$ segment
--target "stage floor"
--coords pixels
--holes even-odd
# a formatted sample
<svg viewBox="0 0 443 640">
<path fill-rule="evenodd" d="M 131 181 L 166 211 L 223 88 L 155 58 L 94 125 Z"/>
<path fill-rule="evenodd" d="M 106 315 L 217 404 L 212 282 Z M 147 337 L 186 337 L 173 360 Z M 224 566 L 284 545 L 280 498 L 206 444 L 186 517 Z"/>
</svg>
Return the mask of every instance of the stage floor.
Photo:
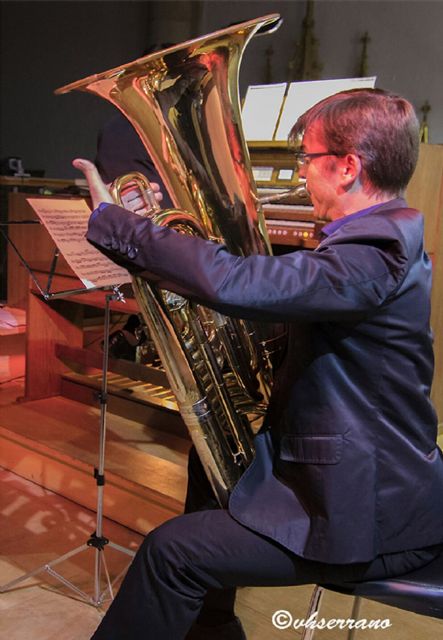
<svg viewBox="0 0 443 640">
<path fill-rule="evenodd" d="M 96 462 L 98 427 L 98 409 L 61 397 L 21 403 L 16 400 L 23 390 L 22 381 L 0 386 L 0 439 L 1 457 L 8 461 L 8 470 L 0 468 L 0 584 L 4 584 L 57 558 L 85 543 L 95 528 L 96 485 L 91 473 Z M 186 463 L 189 441 L 156 430 L 148 424 L 140 424 L 109 414 L 106 465 L 107 476 L 105 513 L 113 519 L 104 519 L 103 534 L 115 543 L 136 550 L 142 539 L 141 533 L 181 511 L 186 482 Z M 77 599 L 77 595 L 44 571 L 0 596 L 0 638 L 11 640 L 88 640 L 99 622 L 106 605 L 98 609 Z M 294 618 L 304 619 L 313 587 L 309 585 L 303 587 L 239 589 L 236 613 L 241 617 L 249 640 L 294 640 L 300 637 L 300 630 L 278 630 L 272 626 L 272 613 L 282 609 L 289 611 Z M 358 633 L 363 640 L 426 640 L 443 636 L 443 622 L 365 601 L 359 618 L 390 619 L 392 626 L 387 630 L 365 630 Z M 93 594 L 94 553 L 88 549 L 59 565 L 56 570 L 84 591 Z M 328 592 L 324 598 L 321 614 L 325 619 L 351 617 L 351 598 Z M 118 576 L 128 565 L 127 556 L 107 547 L 105 553 L 111 577 Z M 343 629 L 317 630 L 316 640 L 341 640 L 347 636 Z"/>
<path fill-rule="evenodd" d="M 0 583 L 4 584 L 60 556 L 85 542 L 95 527 L 95 513 L 10 472 L 0 470 Z M 17 585 L 14 590 L 0 595 L 0 637 L 10 640 L 88 640 L 101 619 L 106 605 L 98 609 L 77 599 L 75 594 L 45 572 Z M 277 588 L 244 588 L 238 591 L 237 614 L 241 617 L 249 640 L 296 640 L 301 634 L 293 629 L 277 630 L 272 626 L 271 617 L 276 610 L 285 609 L 298 619 L 305 617 L 312 589 L 310 585 L 301 587 Z M 442 637 L 443 622 L 404 612 L 367 601 L 363 603 L 360 617 L 379 619 L 389 618 L 393 627 L 387 630 L 367 630 L 358 632 L 363 640 L 422 640 Z M 87 550 L 57 567 L 58 571 L 83 590 L 93 593 L 93 551 Z M 103 532 L 111 541 L 131 549 L 137 548 L 142 538 L 138 533 L 105 519 Z M 327 619 L 349 617 L 351 613 L 351 599 L 333 593 L 326 593 L 321 615 Z M 112 550 L 105 550 L 110 576 L 117 576 L 127 563 L 126 556 Z M 317 640 L 341 640 L 345 638 L 345 630 L 317 630 Z"/>
</svg>

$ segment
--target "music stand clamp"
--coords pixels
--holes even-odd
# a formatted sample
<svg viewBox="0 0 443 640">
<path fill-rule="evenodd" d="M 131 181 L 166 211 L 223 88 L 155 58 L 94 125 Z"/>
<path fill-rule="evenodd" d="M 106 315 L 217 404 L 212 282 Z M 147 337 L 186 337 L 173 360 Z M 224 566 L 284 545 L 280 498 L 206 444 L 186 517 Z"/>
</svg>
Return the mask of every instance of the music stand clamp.
<svg viewBox="0 0 443 640">
<path fill-rule="evenodd" d="M 45 571 L 74 592 L 85 602 L 97 607 L 104 603 L 108 599 L 114 599 L 113 586 L 122 576 L 126 572 L 126 568 L 111 581 L 106 562 L 104 551 L 107 546 L 132 557 L 136 555 L 134 551 L 113 542 L 103 536 L 103 504 L 105 481 L 104 469 L 105 465 L 106 426 L 107 412 L 107 377 L 109 354 L 110 313 L 110 303 L 114 300 L 124 301 L 124 297 L 116 285 L 105 297 L 104 332 L 102 368 L 102 382 L 99 396 L 100 408 L 99 453 L 98 467 L 94 469 L 94 477 L 96 481 L 97 491 L 96 529 L 85 543 L 66 553 L 56 559 L 37 568 L 5 584 L 0 586 L 0 594 L 8 591 L 27 579 Z M 94 582 L 93 596 L 89 595 L 55 570 L 54 567 L 74 556 L 90 549 L 95 550 Z M 44 299 L 48 300 L 78 293 L 86 293 L 94 289 L 85 289 L 73 290 L 50 293 L 50 289 L 59 252 L 56 248 L 52 262 L 46 289 L 43 290 L 28 264 L 11 240 L 9 236 L 3 233 L 23 264 L 30 274 L 33 280 Z M 104 569 L 107 587 L 101 591 L 102 575 L 102 569 Z M 102 287 L 96 287 L 95 289 L 107 289 Z"/>
</svg>

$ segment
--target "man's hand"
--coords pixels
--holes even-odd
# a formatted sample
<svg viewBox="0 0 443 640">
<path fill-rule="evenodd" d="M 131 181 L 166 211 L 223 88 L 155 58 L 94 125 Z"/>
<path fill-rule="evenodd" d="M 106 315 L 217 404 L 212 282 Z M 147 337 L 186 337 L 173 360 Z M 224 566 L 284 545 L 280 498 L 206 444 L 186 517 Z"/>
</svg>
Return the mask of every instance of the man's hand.
<svg viewBox="0 0 443 640">
<path fill-rule="evenodd" d="M 120 194 L 122 205 L 127 209 L 139 215 L 143 215 L 153 213 L 159 209 L 159 204 L 162 200 L 163 196 L 157 183 L 150 183 L 150 189 L 144 189 L 138 186 L 138 182 L 129 182 L 122 190 Z"/>
<path fill-rule="evenodd" d="M 97 169 L 93 163 L 86 159 L 76 158 L 72 163 L 74 167 L 82 172 L 87 180 L 94 209 L 98 207 L 102 202 L 111 203 L 115 203 L 108 190 L 108 186 L 104 183 L 99 174 Z M 161 202 L 163 196 L 157 183 L 151 183 L 152 193 L 145 196 L 141 194 L 139 189 L 129 183 L 126 189 L 124 189 L 121 195 L 123 207 L 137 214 L 143 214 L 153 209 L 152 197 L 154 202 Z"/>
</svg>

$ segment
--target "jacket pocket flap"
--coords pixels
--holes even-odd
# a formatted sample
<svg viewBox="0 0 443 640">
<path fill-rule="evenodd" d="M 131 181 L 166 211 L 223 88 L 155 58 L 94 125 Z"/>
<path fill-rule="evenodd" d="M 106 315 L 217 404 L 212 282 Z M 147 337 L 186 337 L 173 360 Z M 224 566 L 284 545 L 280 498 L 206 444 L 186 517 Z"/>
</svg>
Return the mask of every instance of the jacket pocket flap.
<svg viewBox="0 0 443 640">
<path fill-rule="evenodd" d="M 283 435 L 281 442 L 280 457 L 282 461 L 317 464 L 337 464 L 341 459 L 343 443 L 343 437 L 340 433 L 333 435 L 305 435 L 301 436 L 291 435 Z"/>
</svg>

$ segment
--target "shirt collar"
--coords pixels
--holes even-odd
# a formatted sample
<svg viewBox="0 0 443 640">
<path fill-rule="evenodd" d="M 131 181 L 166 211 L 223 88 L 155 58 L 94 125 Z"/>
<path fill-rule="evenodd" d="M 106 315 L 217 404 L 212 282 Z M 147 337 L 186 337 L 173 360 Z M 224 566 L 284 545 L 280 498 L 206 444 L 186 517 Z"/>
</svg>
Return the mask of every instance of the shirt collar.
<svg viewBox="0 0 443 640">
<path fill-rule="evenodd" d="M 400 203 L 404 201 L 400 198 L 394 198 L 392 200 L 374 205 L 337 219 L 329 223 L 322 227 L 321 231 L 325 236 L 329 236 L 340 228 L 344 224 L 351 220 L 364 216 L 379 208 L 398 201 Z"/>
</svg>

